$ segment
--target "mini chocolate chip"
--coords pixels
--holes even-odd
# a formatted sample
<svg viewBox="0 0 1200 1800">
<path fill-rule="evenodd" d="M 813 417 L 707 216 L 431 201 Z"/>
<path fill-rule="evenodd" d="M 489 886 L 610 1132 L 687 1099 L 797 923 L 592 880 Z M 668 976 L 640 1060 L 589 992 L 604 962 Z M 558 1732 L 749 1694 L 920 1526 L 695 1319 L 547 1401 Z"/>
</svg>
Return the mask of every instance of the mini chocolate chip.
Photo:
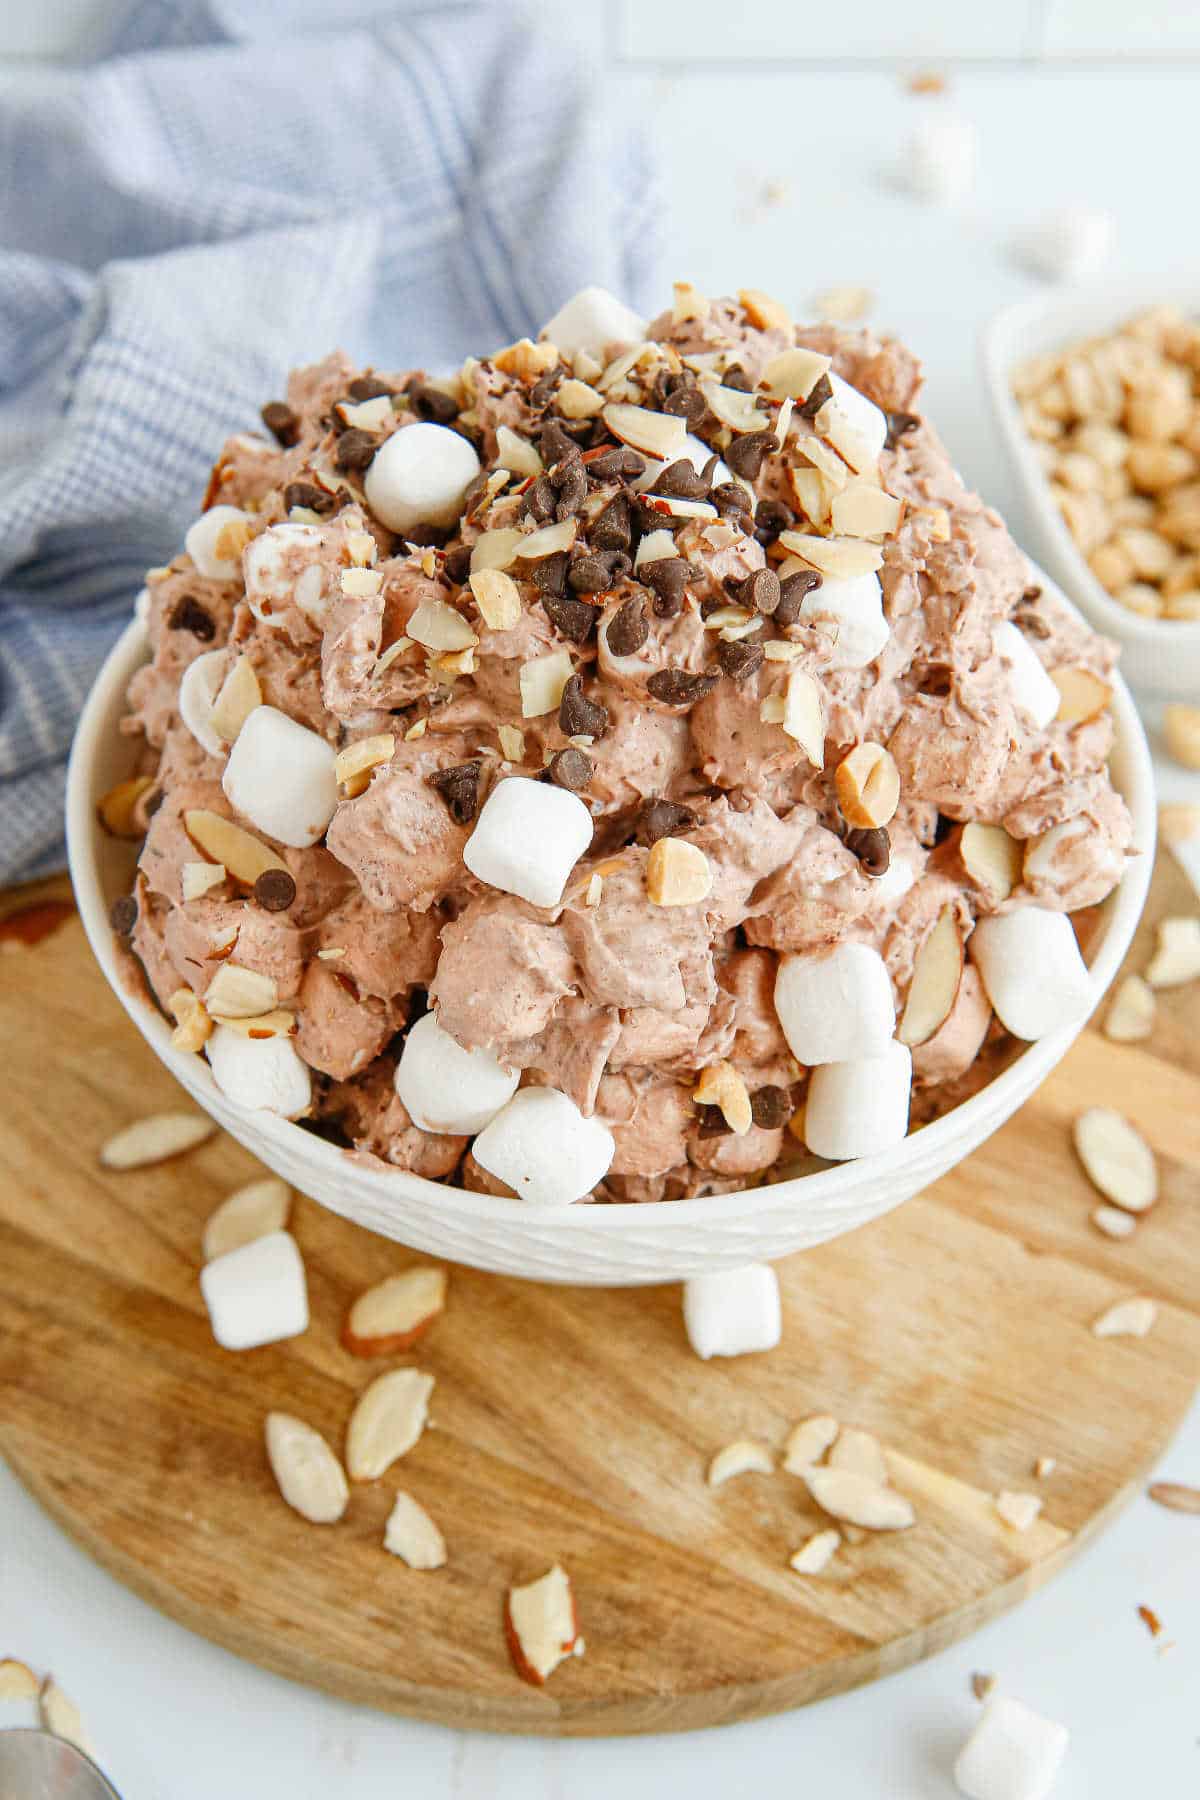
<svg viewBox="0 0 1200 1800">
<path fill-rule="evenodd" d="M 470 546 L 459 544 L 447 550 L 443 564 L 443 570 L 448 580 L 456 585 L 460 585 L 466 582 L 470 572 L 471 550 Z"/>
<path fill-rule="evenodd" d="M 632 518 L 629 500 L 625 492 L 617 494 L 593 521 L 588 531 L 589 541 L 594 549 L 628 551 L 632 541 Z"/>
<path fill-rule="evenodd" d="M 568 567 L 567 580 L 570 587 L 578 593 L 599 593 L 609 590 L 614 584 L 614 556 L 620 556 L 619 552 L 602 552 L 595 554 L 584 554 L 573 559 Z"/>
<path fill-rule="evenodd" d="M 148 820 L 152 819 L 162 806 L 165 799 L 165 791 L 160 788 L 152 792 L 142 803 L 142 814 Z"/>
<path fill-rule="evenodd" d="M 847 847 L 858 859 L 866 875 L 877 878 L 887 873 L 890 861 L 890 835 L 885 827 L 853 829 L 847 832 L 845 840 Z"/>
<path fill-rule="evenodd" d="M 620 658 L 634 655 L 645 643 L 649 635 L 649 626 L 645 618 L 643 603 L 636 597 L 630 597 L 618 610 L 607 627 L 607 643 L 611 655 Z"/>
<path fill-rule="evenodd" d="M 578 673 L 571 676 L 564 686 L 558 713 L 558 723 L 565 737 L 581 736 L 602 737 L 608 727 L 609 717 L 606 707 L 587 699 L 583 692 L 582 678 Z"/>
<path fill-rule="evenodd" d="M 119 936 L 128 937 L 134 929 L 138 915 L 138 903 L 132 894 L 120 896 L 112 905 L 109 916 L 111 928 Z"/>
<path fill-rule="evenodd" d="M 422 420 L 448 425 L 458 418 L 459 406 L 450 395 L 422 381 L 413 380 L 408 386 L 406 391 L 410 406 Z"/>
<path fill-rule="evenodd" d="M 573 462 L 555 470 L 550 479 L 556 490 L 555 519 L 561 522 L 577 513 L 586 499 L 588 491 L 587 476 L 580 462 Z"/>
<path fill-rule="evenodd" d="M 416 546 L 441 548 L 446 542 L 451 528 L 438 526 L 428 523 L 420 523 L 405 531 L 404 536 L 405 541 Z"/>
<path fill-rule="evenodd" d="M 294 507 L 302 507 L 321 515 L 332 513 L 338 505 L 337 497 L 315 484 L 304 481 L 297 481 L 288 484 L 284 489 L 283 498 L 285 507 L 289 510 Z"/>
<path fill-rule="evenodd" d="M 573 792 L 578 792 L 585 788 L 592 777 L 594 766 L 590 757 L 577 747 L 570 746 L 555 753 L 547 767 L 551 780 L 561 787 Z"/>
<path fill-rule="evenodd" d="M 639 578 L 652 589 L 655 596 L 653 604 L 655 614 L 660 617 L 675 617 L 681 612 L 688 582 L 696 578 L 697 572 L 684 557 L 666 557 L 652 560 L 638 571 Z"/>
<path fill-rule="evenodd" d="M 735 364 L 730 366 L 721 378 L 721 385 L 740 392 L 752 392 L 753 384 L 744 369 L 739 365 Z"/>
<path fill-rule="evenodd" d="M 775 613 L 781 597 L 781 588 L 778 576 L 773 569 L 764 567 L 756 570 L 740 581 L 735 578 L 728 578 L 725 585 L 728 593 L 742 607 L 768 616 Z"/>
<path fill-rule="evenodd" d="M 822 372 L 806 398 L 796 410 L 799 416 L 811 421 L 832 396 L 833 392 L 832 385 L 827 372 Z"/>
<path fill-rule="evenodd" d="M 1035 613 L 1019 610 L 1014 613 L 1014 622 L 1018 628 L 1025 633 L 1041 640 L 1049 639 L 1054 634 L 1049 624 Z"/>
<path fill-rule="evenodd" d="M 790 529 L 795 524 L 795 514 L 779 500 L 765 499 L 759 502 L 755 510 L 755 538 L 764 548 L 774 542 L 782 531 Z"/>
<path fill-rule="evenodd" d="M 1039 585 L 1032 585 L 1023 590 L 1021 597 L 1022 603 L 1031 604 L 1041 597 L 1043 590 Z"/>
<path fill-rule="evenodd" d="M 556 367 L 543 373 L 535 382 L 529 393 L 529 404 L 534 411 L 544 410 L 550 403 L 562 377 L 560 368 Z"/>
<path fill-rule="evenodd" d="M 184 595 L 176 603 L 167 618 L 167 628 L 174 630 L 186 630 L 202 642 L 211 642 L 215 636 L 216 630 L 215 621 L 203 606 L 191 595 Z"/>
<path fill-rule="evenodd" d="M 710 693 L 718 684 L 718 677 L 710 674 L 694 673 L 678 669 L 663 669 L 655 672 L 647 681 L 647 688 L 653 698 L 666 705 L 681 707 L 690 706 Z"/>
<path fill-rule="evenodd" d="M 682 418 L 690 431 L 694 429 L 701 423 L 707 410 L 707 404 L 701 390 L 695 384 L 687 384 L 674 389 L 663 401 L 662 410 L 665 414 Z"/>
<path fill-rule="evenodd" d="M 725 453 L 726 461 L 735 474 L 750 482 L 757 481 L 767 457 L 780 449 L 773 430 L 761 430 L 733 438 Z"/>
<path fill-rule="evenodd" d="M 287 910 L 295 900 L 297 890 L 295 880 L 289 872 L 283 869 L 269 869 L 262 872 L 253 883 L 253 897 L 268 912 L 281 912 Z"/>
<path fill-rule="evenodd" d="M 790 1097 L 786 1088 L 774 1085 L 767 1085 L 755 1091 L 751 1097 L 751 1114 L 754 1125 L 764 1130 L 779 1130 L 786 1124 L 791 1115 L 792 1109 Z"/>
<path fill-rule="evenodd" d="M 614 479 L 633 480 L 644 474 L 646 469 L 645 459 L 636 452 L 624 446 L 615 446 L 592 458 L 586 465 L 588 475 L 599 482 Z"/>
<path fill-rule="evenodd" d="M 565 590 L 568 560 L 566 552 L 557 552 L 533 563 L 529 571 L 529 578 L 540 593 L 552 595 L 561 595 Z"/>
<path fill-rule="evenodd" d="M 574 461 L 580 457 L 579 447 L 566 431 L 561 420 L 551 418 L 543 426 L 539 434 L 538 447 L 544 464 L 548 470 L 559 463 Z"/>
<path fill-rule="evenodd" d="M 731 1133 L 732 1129 L 719 1106 L 701 1104 L 696 1107 L 698 1119 L 698 1136 L 703 1139 Z"/>
<path fill-rule="evenodd" d="M 773 616 L 777 626 L 785 627 L 794 624 L 800 616 L 803 601 L 807 595 L 821 586 L 821 576 L 816 570 L 803 570 L 787 577 L 780 583 L 780 598 Z"/>
<path fill-rule="evenodd" d="M 935 847 L 945 841 L 956 827 L 957 821 L 940 811 L 937 816 L 933 842 Z"/>
<path fill-rule="evenodd" d="M 357 404 L 376 398 L 393 395 L 394 390 L 389 384 L 377 376 L 369 374 L 354 378 L 348 386 L 348 396 Z"/>
<path fill-rule="evenodd" d="M 375 435 L 356 428 L 352 428 L 343 432 L 336 443 L 335 462 L 338 468 L 345 471 L 363 471 L 370 465 L 378 446 L 378 440 Z"/>
<path fill-rule="evenodd" d="M 716 654 L 718 662 L 724 674 L 737 682 L 744 681 L 754 674 L 764 663 L 765 653 L 762 645 L 743 641 L 718 643 Z"/>
<path fill-rule="evenodd" d="M 294 409 L 285 402 L 272 401 L 261 408 L 261 416 L 263 423 L 282 447 L 291 447 L 298 441 L 300 430 L 300 420 Z"/>
<path fill-rule="evenodd" d="M 525 509 L 536 525 L 543 525 L 553 521 L 557 499 L 557 494 L 548 476 L 543 474 L 535 480 L 525 497 Z"/>
<path fill-rule="evenodd" d="M 425 780 L 438 791 L 456 823 L 466 825 L 474 821 L 478 810 L 481 760 L 473 760 L 463 764 L 432 772 Z"/>
<path fill-rule="evenodd" d="M 922 424 L 919 416 L 908 412 L 898 411 L 886 413 L 887 431 L 885 448 L 894 449 L 901 438 L 917 429 Z"/>
<path fill-rule="evenodd" d="M 636 840 L 644 847 L 649 848 L 661 838 L 678 834 L 692 829 L 697 821 L 693 811 L 685 805 L 660 798 L 656 798 L 646 802 L 641 809 L 636 826 Z"/>
<path fill-rule="evenodd" d="M 553 592 L 544 592 L 541 597 L 544 610 L 559 633 L 571 641 L 581 645 L 587 642 L 596 628 L 599 616 L 598 608 L 574 597 L 561 595 Z"/>
<path fill-rule="evenodd" d="M 736 518 L 740 515 L 745 515 L 747 532 L 753 530 L 753 521 L 750 513 L 752 498 L 740 483 L 731 481 L 714 486 L 708 494 L 708 499 L 716 508 L 720 516 Z"/>
<path fill-rule="evenodd" d="M 697 471 L 690 459 L 680 458 L 663 469 L 650 491 L 652 495 L 697 500 L 707 500 L 710 484 Z"/>
</svg>

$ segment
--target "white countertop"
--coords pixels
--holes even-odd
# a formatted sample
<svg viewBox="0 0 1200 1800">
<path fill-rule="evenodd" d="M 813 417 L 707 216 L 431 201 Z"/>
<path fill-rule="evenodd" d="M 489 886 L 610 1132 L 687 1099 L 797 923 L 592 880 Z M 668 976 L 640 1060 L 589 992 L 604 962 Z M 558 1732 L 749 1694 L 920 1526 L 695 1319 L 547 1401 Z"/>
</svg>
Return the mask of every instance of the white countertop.
<svg viewBox="0 0 1200 1800">
<path fill-rule="evenodd" d="M 1200 1524 L 1141 1501 L 1050 1586 L 964 1644 L 873 1686 L 782 1718 L 691 1737 L 562 1743 L 471 1736 L 361 1711 L 258 1671 L 160 1617 L 108 1577 L 59 1533 L 0 1467 L 0 1651 L 52 1669 L 82 1708 L 111 1777 L 127 1800 L 310 1800 L 351 1792 L 360 1800 L 400 1793 L 496 1800 L 651 1800 L 812 1791 L 833 1800 L 933 1800 L 955 1793 L 948 1770 L 976 1710 L 967 1685 L 971 1670 L 994 1671 L 1009 1690 L 1072 1728 L 1074 1742 L 1055 1800 L 1113 1800 L 1149 1790 L 1168 1800 L 1200 1787 Z M 1029 63 L 1003 43 L 984 42 L 975 54 L 998 58 L 959 66 L 945 102 L 975 119 L 981 135 L 980 174 L 971 200 L 952 213 L 918 205 L 887 184 L 886 168 L 921 105 L 887 67 L 852 68 L 823 42 L 818 67 L 776 62 L 761 45 L 743 67 L 697 63 L 668 72 L 629 61 L 628 25 L 610 36 L 611 78 L 626 82 L 657 123 L 665 165 L 664 266 L 712 292 L 752 284 L 777 293 L 801 312 L 813 292 L 843 281 L 864 282 L 879 296 L 872 321 L 900 332 L 927 360 L 927 407 L 972 482 L 1022 525 L 976 371 L 976 330 L 994 308 L 1030 290 L 1004 249 L 1013 230 L 1036 210 L 1073 201 L 1110 207 L 1118 220 L 1120 268 L 1169 268 L 1195 162 L 1197 77 L 1194 63 Z M 1200 1480 L 1200 1408 L 1196 1408 L 1163 1466 L 1176 1480 Z M 1177 1646 L 1163 1655 L 1137 1616 L 1138 1604 L 1154 1607 Z M 1069 52 L 1082 0 L 1057 0 L 1051 13 Z M 1075 41 L 1082 55 L 1094 51 L 1084 29 Z M 697 3 L 691 16 L 701 24 L 714 9 Z"/>
</svg>

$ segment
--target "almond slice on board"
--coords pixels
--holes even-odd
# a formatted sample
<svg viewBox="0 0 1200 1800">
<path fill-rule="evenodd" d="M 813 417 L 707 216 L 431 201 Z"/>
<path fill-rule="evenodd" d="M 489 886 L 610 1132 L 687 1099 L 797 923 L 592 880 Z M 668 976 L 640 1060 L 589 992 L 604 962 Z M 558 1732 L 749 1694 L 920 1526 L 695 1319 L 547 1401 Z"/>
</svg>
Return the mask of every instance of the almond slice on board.
<svg viewBox="0 0 1200 1800">
<path fill-rule="evenodd" d="M 93 1748 L 78 1708 L 51 1675 L 47 1676 L 41 1685 L 38 1696 L 39 1713 L 42 1726 L 56 1737 L 72 1744 L 90 1757 L 93 1753 Z"/>
<path fill-rule="evenodd" d="M 1093 1322 L 1092 1333 L 1098 1337 L 1132 1336 L 1145 1337 L 1156 1323 L 1158 1309 L 1155 1302 L 1147 1297 L 1134 1297 L 1115 1304 Z"/>
<path fill-rule="evenodd" d="M 274 1411 L 268 1414 L 264 1425 L 267 1456 L 281 1494 L 287 1504 L 309 1522 L 317 1524 L 335 1523 L 343 1516 L 349 1501 L 349 1489 L 344 1470 L 326 1440 L 311 1426 L 290 1414 Z"/>
<path fill-rule="evenodd" d="M 788 1473 L 802 1475 L 812 1466 L 817 1464 L 838 1438 L 839 1423 L 829 1415 L 814 1415 L 800 1422 L 791 1431 L 785 1445 L 783 1468 Z"/>
<path fill-rule="evenodd" d="M 408 1493 L 399 1491 L 385 1527 L 384 1548 L 415 1570 L 431 1570 L 445 1565 L 447 1558 L 446 1544 L 441 1531 L 426 1510 Z"/>
<path fill-rule="evenodd" d="M 414 1368 L 404 1368 L 381 1375 L 368 1386 L 358 1400 L 348 1425 L 346 1441 L 346 1469 L 352 1481 L 374 1480 L 417 1443 L 425 1426 L 434 1378 Z"/>
<path fill-rule="evenodd" d="M 751 1472 L 772 1474 L 774 1466 L 773 1459 L 768 1449 L 760 1443 L 750 1440 L 738 1440 L 719 1451 L 711 1460 L 707 1476 L 708 1486 L 715 1487 L 734 1477 Z"/>
<path fill-rule="evenodd" d="M 345 1349 L 362 1358 L 405 1352 L 420 1340 L 446 1306 L 447 1272 L 432 1266 L 416 1266 L 391 1277 L 362 1292 L 354 1302 L 342 1327 L 341 1341 Z"/>
<path fill-rule="evenodd" d="M 1140 1214 L 1152 1207 L 1158 1196 L 1158 1175 L 1154 1154 L 1145 1141 L 1123 1115 L 1110 1108 L 1089 1108 L 1074 1121 L 1073 1134 L 1075 1149 L 1089 1179 L 1097 1190 L 1115 1205 L 1131 1213 Z"/>
<path fill-rule="evenodd" d="M 549 1675 L 575 1650 L 579 1641 L 578 1618 L 570 1581 L 565 1571 L 557 1563 L 544 1576 L 526 1586 L 510 1588 L 506 1599 L 505 1626 L 509 1651 L 518 1674 L 533 1685 L 544 1685 Z"/>
<path fill-rule="evenodd" d="M 814 1534 L 789 1558 L 789 1566 L 796 1572 L 802 1574 L 818 1574 L 824 1570 L 838 1550 L 842 1541 L 839 1533 L 832 1528 Z"/>
<path fill-rule="evenodd" d="M 204 1228 L 202 1252 L 206 1262 L 272 1233 L 286 1228 L 291 1204 L 291 1190 L 279 1177 L 270 1176 L 250 1183 L 229 1194 L 210 1216 Z"/>
<path fill-rule="evenodd" d="M 889 1473 L 882 1449 L 877 1438 L 865 1430 L 847 1427 L 842 1429 L 828 1456 L 828 1467 L 852 1471 L 881 1486 L 887 1486 Z"/>
<path fill-rule="evenodd" d="M 122 1129 L 106 1142 L 100 1152 L 100 1162 L 105 1168 L 124 1171 L 157 1164 L 184 1153 L 206 1141 L 216 1133 L 217 1123 L 203 1115 L 194 1113 L 174 1112 L 148 1116 Z"/>
<path fill-rule="evenodd" d="M 1182 985 L 1200 978 L 1200 917 L 1183 916 L 1166 918 L 1159 922 L 1156 951 L 1145 973 L 1145 979 L 1152 988 L 1164 988 Z"/>
<path fill-rule="evenodd" d="M 870 1530 L 900 1530 L 914 1526 L 916 1516 L 912 1506 L 905 1496 L 852 1470 L 816 1466 L 803 1470 L 803 1478 L 817 1504 L 833 1517 Z"/>
<path fill-rule="evenodd" d="M 1132 974 L 1122 979 L 1115 992 L 1103 1024 L 1104 1035 L 1114 1042 L 1142 1042 L 1151 1035 L 1155 1023 L 1156 1005 L 1154 992 L 1140 975 Z"/>
<path fill-rule="evenodd" d="M 1112 1239 L 1123 1240 L 1133 1235 L 1137 1225 L 1137 1216 L 1107 1204 L 1095 1208 L 1090 1215 L 1091 1222 L 1101 1232 Z"/>
<path fill-rule="evenodd" d="M 0 1659 L 0 1701 L 28 1701 L 38 1699 L 40 1686 L 37 1676 L 24 1663 L 12 1658 Z"/>
<path fill-rule="evenodd" d="M 1042 1509 L 1043 1502 L 1040 1497 L 1025 1493 L 1003 1491 L 995 1497 L 994 1504 L 997 1513 L 1014 1531 L 1023 1532 L 1029 1529 Z"/>
</svg>

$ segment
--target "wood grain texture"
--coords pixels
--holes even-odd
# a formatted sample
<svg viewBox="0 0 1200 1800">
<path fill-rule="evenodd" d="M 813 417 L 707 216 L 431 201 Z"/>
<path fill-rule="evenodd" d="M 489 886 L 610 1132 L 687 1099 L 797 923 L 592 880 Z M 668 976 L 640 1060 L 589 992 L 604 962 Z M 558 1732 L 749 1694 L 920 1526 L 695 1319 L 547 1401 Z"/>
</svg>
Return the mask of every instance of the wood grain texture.
<svg viewBox="0 0 1200 1800">
<path fill-rule="evenodd" d="M 0 1060 L 7 1088 L 0 1128 L 0 1448 L 49 1513 L 123 1581 L 177 1619 L 254 1661 L 354 1700 L 459 1726 L 572 1735 L 692 1728 L 763 1715 L 872 1679 L 949 1643 L 1040 1584 L 1135 1491 L 1187 1406 L 1200 1368 L 1200 990 L 1164 994 L 1151 1042 L 1118 1047 L 1091 1028 L 1031 1104 L 951 1176 L 875 1225 L 783 1264 L 785 1343 L 771 1356 L 703 1365 L 686 1348 L 677 1289 L 569 1290 L 453 1270 L 448 1311 L 410 1360 L 436 1376 L 431 1430 L 382 1481 L 358 1487 L 341 1525 L 310 1527 L 279 1500 L 262 1451 L 262 1417 L 273 1406 L 301 1414 L 340 1446 L 355 1394 L 384 1366 L 345 1353 L 337 1335 L 351 1297 L 413 1258 L 298 1197 L 292 1226 L 307 1258 L 313 1325 L 303 1339 L 234 1357 L 213 1345 L 197 1285 L 202 1224 L 220 1199 L 256 1169 L 241 1147 L 221 1137 L 175 1163 L 127 1174 L 100 1169 L 98 1147 L 131 1118 L 178 1103 L 178 1090 L 119 1012 L 70 917 L 31 945 L 0 932 Z M 822 1521 L 793 1476 L 749 1476 L 710 1491 L 703 1477 L 713 1451 L 743 1435 L 780 1447 L 792 1422 L 818 1409 L 877 1433 L 920 1518 L 914 1531 L 845 1545 L 822 1577 L 796 1577 L 786 1558 Z M 1160 1154 L 1163 1198 L 1127 1243 L 1106 1240 L 1087 1223 L 1095 1199 L 1071 1152 L 1068 1124 L 1086 1104 L 1116 1104 L 1139 1125 Z M 505 1655 L 500 1616 L 505 1589 L 559 1558 L 572 1574 L 588 1650 L 538 1691 L 519 1682 Z M 381 1549 L 383 1524 L 399 1486 L 427 1505 L 449 1540 L 449 1567 L 415 1574 Z M 1147 1340 L 1095 1340 L 1089 1323 L 1115 1299 L 1139 1291 L 1160 1300 L 1160 1320 Z M 1046 1510 L 1030 1532 L 1016 1535 L 996 1517 L 990 1497 L 1003 1487 L 1042 1492 Z M 1195 907 L 1181 876 L 1167 863 L 1158 872 L 1149 916 Z M 51 884 L 0 900 L 0 915 L 68 891 Z M 1058 1458 L 1053 1476 L 1034 1481 L 1037 1456 Z M 1144 925 L 1130 963 L 1143 966 L 1151 933 Z"/>
</svg>

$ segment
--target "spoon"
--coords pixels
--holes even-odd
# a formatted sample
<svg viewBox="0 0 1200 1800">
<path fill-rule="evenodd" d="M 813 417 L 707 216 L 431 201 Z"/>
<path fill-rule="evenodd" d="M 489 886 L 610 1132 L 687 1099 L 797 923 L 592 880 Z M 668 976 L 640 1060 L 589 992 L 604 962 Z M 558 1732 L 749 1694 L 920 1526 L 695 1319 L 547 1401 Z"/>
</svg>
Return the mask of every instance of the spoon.
<svg viewBox="0 0 1200 1800">
<path fill-rule="evenodd" d="M 116 1792 L 92 1762 L 73 1745 L 44 1731 L 35 1729 L 10 1729 L 0 1731 L 0 1800 L 121 1800 Z"/>
</svg>

